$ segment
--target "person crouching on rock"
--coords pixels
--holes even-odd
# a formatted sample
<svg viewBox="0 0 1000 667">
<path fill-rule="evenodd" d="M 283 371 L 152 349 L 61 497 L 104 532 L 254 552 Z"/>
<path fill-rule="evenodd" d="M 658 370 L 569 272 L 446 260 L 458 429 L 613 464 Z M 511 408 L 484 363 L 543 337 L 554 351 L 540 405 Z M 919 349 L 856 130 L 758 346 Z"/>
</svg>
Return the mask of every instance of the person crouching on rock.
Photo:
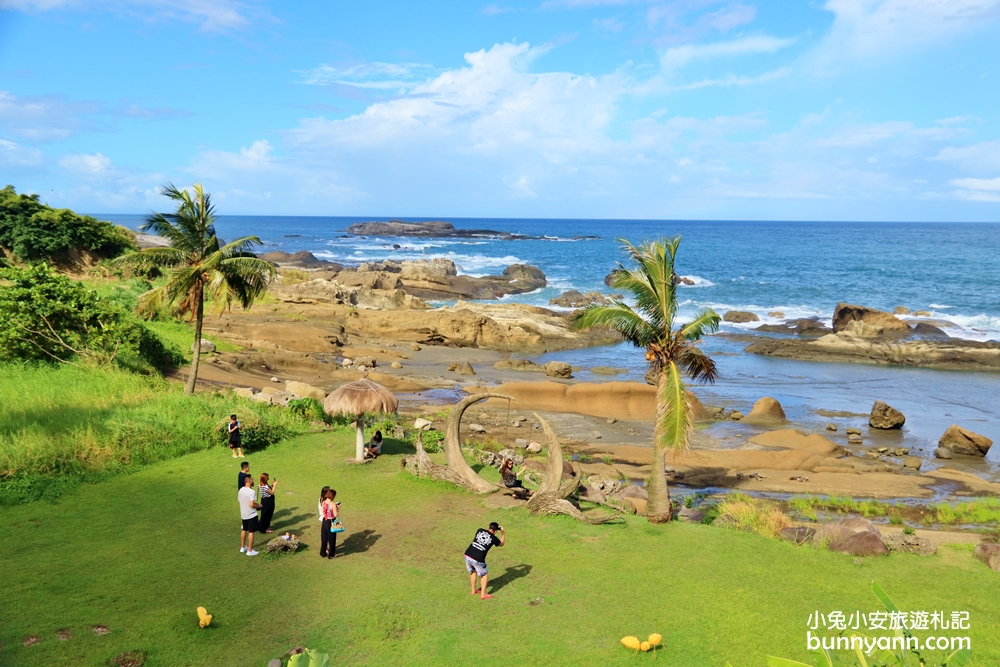
<svg viewBox="0 0 1000 667">
<path fill-rule="evenodd" d="M 364 455 L 366 459 L 375 459 L 380 455 L 383 441 L 383 437 L 380 431 L 377 430 L 368 444 L 365 449 Z"/>
<path fill-rule="evenodd" d="M 526 494 L 530 497 L 532 492 L 524 487 L 522 481 L 518 478 L 524 471 L 527 466 L 522 466 L 522 468 L 515 473 L 513 470 L 513 460 L 507 457 L 502 464 L 500 469 L 500 473 L 504 487 L 515 490 L 515 492 L 522 492 Z"/>
<path fill-rule="evenodd" d="M 488 577 L 488 569 L 486 563 L 486 556 L 490 548 L 494 546 L 502 547 L 505 543 L 505 532 L 502 526 L 495 522 L 491 522 L 488 529 L 478 529 L 472 542 L 465 552 L 464 557 L 467 571 L 470 575 L 471 595 L 480 594 L 481 599 L 485 600 L 494 597 L 486 592 Z M 482 585 L 477 589 L 476 583 L 477 575 L 480 579 Z M 495 536 L 499 529 L 500 537 Z"/>
</svg>

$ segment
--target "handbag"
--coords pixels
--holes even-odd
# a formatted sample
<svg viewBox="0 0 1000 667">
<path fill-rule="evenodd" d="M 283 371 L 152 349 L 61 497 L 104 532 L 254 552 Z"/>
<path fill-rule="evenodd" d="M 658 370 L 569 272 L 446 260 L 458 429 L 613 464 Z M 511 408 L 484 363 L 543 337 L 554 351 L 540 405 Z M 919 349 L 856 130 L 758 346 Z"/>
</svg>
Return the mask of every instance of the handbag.
<svg viewBox="0 0 1000 667">
<path fill-rule="evenodd" d="M 339 517 L 332 520 L 330 532 L 335 533 L 344 532 L 345 528 Z"/>
</svg>

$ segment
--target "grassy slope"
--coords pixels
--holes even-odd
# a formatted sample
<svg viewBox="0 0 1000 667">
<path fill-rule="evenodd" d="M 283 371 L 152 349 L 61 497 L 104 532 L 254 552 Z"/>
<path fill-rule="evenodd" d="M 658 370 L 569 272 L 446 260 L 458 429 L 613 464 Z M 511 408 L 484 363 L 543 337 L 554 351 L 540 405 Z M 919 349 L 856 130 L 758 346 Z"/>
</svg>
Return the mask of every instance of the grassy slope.
<svg viewBox="0 0 1000 667">
<path fill-rule="evenodd" d="M 268 423 L 299 433 L 308 427 L 288 411 L 228 395 L 200 394 L 193 398 L 183 396 L 179 385 L 118 370 L 38 365 L 2 365 L 0 388 L 0 493 L 8 475 L 85 475 L 110 470 L 120 470 L 186 454 L 222 440 L 224 436 L 211 430 L 235 410 L 248 428 L 265 418 Z"/>
<path fill-rule="evenodd" d="M 855 563 L 854 558 L 705 526 L 675 525 L 655 527 L 631 517 L 627 525 L 591 527 L 566 518 L 531 518 L 522 510 L 486 510 L 480 498 L 400 473 L 396 455 L 359 468 L 342 463 L 353 449 L 352 434 L 344 431 L 298 437 L 252 457 L 253 472 L 268 472 L 280 479 L 276 528 L 301 531 L 311 547 L 303 553 L 274 559 L 244 557 L 237 553 L 236 463 L 223 448 L 193 454 L 79 490 L 52 503 L 0 508 L 6 538 L 0 556 L 6 596 L 0 608 L 0 665 L 66 664 L 99 665 L 123 650 L 147 650 L 150 665 L 258 665 L 298 644 L 330 650 L 336 664 L 369 665 L 596 665 L 635 664 L 617 640 L 627 634 L 663 633 L 670 665 L 763 665 L 767 653 L 803 659 L 806 618 L 812 610 L 879 610 L 869 584 L 877 579 L 903 609 L 971 611 L 974 664 L 995 664 L 1000 657 L 1000 634 L 993 625 L 1000 608 L 1000 578 L 965 552 L 948 548 L 929 558 L 901 555 Z M 500 588 L 489 602 L 470 597 L 461 554 L 476 528 L 495 518 L 508 528 L 508 546 L 490 552 L 491 571 Z M 338 489 L 348 536 L 342 560 L 317 559 L 316 493 L 324 483 Z M 204 604 L 217 619 L 211 629 L 198 629 L 195 606 Z M 110 626 L 111 634 L 99 638 L 88 630 L 96 622 Z M 21 647 L 22 635 L 41 634 L 40 645 Z M 70 628 L 75 638 L 63 643 L 54 637 L 60 628 Z"/>
</svg>

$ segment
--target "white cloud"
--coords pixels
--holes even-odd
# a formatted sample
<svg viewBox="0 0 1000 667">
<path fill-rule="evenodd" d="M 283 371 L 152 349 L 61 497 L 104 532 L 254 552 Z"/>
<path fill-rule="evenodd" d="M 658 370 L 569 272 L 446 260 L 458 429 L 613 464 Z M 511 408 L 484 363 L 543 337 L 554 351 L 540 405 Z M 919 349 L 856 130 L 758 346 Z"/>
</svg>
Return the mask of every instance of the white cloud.
<svg viewBox="0 0 1000 667">
<path fill-rule="evenodd" d="M 969 178 L 955 179 L 948 182 L 957 188 L 954 194 L 957 198 L 971 201 L 990 202 L 1000 202 L 1000 177 L 990 179 L 980 178 Z"/>
<path fill-rule="evenodd" d="M 994 140 L 963 146 L 950 146 L 944 148 L 935 156 L 928 160 L 952 163 L 971 172 L 1000 171 L 1000 140 Z"/>
<path fill-rule="evenodd" d="M 0 138 L 0 167 L 20 167 L 37 166 L 43 164 L 43 156 L 40 150 L 34 147 L 25 147 L 20 145 L 12 140 Z"/>
<path fill-rule="evenodd" d="M 785 48 L 794 43 L 795 39 L 784 39 L 765 36 L 756 36 L 721 42 L 686 45 L 667 49 L 660 58 L 661 67 L 666 70 L 676 70 L 695 60 L 713 59 L 723 57 L 732 57 L 764 53 L 772 53 Z"/>
<path fill-rule="evenodd" d="M 339 67 L 322 64 L 311 70 L 300 72 L 303 84 L 324 86 L 335 84 L 386 90 L 404 90 L 426 79 L 433 70 L 432 66 L 416 63 L 391 63 L 374 62 Z"/>
<path fill-rule="evenodd" d="M 791 73 L 791 68 L 787 67 L 783 67 L 757 76 L 739 76 L 732 74 L 728 74 L 720 78 L 714 78 L 704 79 L 694 82 L 670 87 L 671 90 L 690 90 L 708 87 L 718 87 L 747 86 L 774 80 L 786 76 Z"/>
<path fill-rule="evenodd" d="M 4 91 L 0 91 L 0 132 L 25 139 L 35 143 L 64 140 L 80 128 L 82 124 L 80 117 L 100 112 L 100 105 L 86 102 L 71 102 L 60 96 L 45 96 L 23 97 Z"/>
<path fill-rule="evenodd" d="M 133 16 L 145 20 L 178 20 L 199 23 L 202 30 L 215 31 L 246 28 L 249 24 L 249 15 L 262 12 L 247 1 L 233 0 L 0 0 L 0 9 L 10 9 L 28 12 L 42 12 L 57 9 L 99 9 Z"/>
<path fill-rule="evenodd" d="M 835 14 L 833 27 L 815 56 L 819 65 L 838 68 L 846 62 L 877 56 L 892 56 L 915 48 L 919 48 L 966 33 L 985 28 L 1000 19 L 1000 0 L 828 0 L 824 7 Z"/>
<path fill-rule="evenodd" d="M 59 165 L 68 170 L 78 175 L 88 178 L 102 178 L 114 174 L 115 170 L 110 159 L 99 152 L 92 154 L 70 154 L 66 155 L 59 160 Z"/>
</svg>

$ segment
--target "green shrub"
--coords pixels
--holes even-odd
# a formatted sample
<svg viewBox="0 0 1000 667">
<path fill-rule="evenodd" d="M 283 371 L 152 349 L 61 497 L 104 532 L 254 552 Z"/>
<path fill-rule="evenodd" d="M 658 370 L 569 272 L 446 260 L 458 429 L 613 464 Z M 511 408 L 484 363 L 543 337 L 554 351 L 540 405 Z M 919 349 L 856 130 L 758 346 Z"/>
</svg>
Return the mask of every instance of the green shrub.
<svg viewBox="0 0 1000 667">
<path fill-rule="evenodd" d="M 39 263 L 23 268 L 0 269 L 0 280 L 4 283 L 0 290 L 0 362 L 22 361 L 65 362 L 78 359 L 99 364 L 116 363 L 134 370 L 151 370 L 177 364 L 182 358 L 179 350 L 164 343 L 127 310 L 111 300 L 102 298 L 78 282 L 58 273 L 46 264 Z"/>
<path fill-rule="evenodd" d="M 334 423 L 334 418 L 330 415 L 326 413 L 321 402 L 314 398 L 291 399 L 288 403 L 289 409 L 303 418 L 313 422 L 321 422 L 329 425 Z"/>
<path fill-rule="evenodd" d="M 0 190 L 0 246 L 8 249 L 21 261 L 58 261 L 67 259 L 73 251 L 86 250 L 102 257 L 114 257 L 129 249 L 136 249 L 134 238 L 131 233 L 124 229 L 88 216 L 80 216 L 68 209 L 54 209 L 41 203 L 38 195 L 18 195 L 12 185 Z"/>
<path fill-rule="evenodd" d="M 747 532 L 755 533 L 769 537 L 777 537 L 781 530 L 791 525 L 790 519 L 774 504 L 766 501 L 758 500 L 737 492 L 731 495 L 717 505 L 719 523 L 727 527 Z"/>
</svg>

